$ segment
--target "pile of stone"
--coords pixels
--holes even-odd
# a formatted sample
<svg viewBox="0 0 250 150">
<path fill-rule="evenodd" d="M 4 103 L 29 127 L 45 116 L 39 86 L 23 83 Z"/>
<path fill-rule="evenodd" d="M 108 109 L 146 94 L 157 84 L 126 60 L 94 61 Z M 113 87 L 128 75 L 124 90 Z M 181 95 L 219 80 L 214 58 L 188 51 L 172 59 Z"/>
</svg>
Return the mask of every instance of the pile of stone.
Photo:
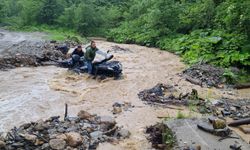
<svg viewBox="0 0 250 150">
<path fill-rule="evenodd" d="M 38 60 L 35 56 L 26 54 L 16 54 L 18 55 L 9 56 L 11 55 L 5 56 L 0 58 L 0 70 L 1 70 L 11 69 L 16 67 L 33 66 L 38 66 L 39 64 Z"/>
<path fill-rule="evenodd" d="M 183 75 L 186 80 L 194 84 L 199 85 L 203 87 L 216 87 L 220 88 L 224 84 L 225 80 L 223 77 L 224 71 L 224 69 L 212 66 L 213 65 L 203 64 L 196 64 L 187 69 L 183 71 Z"/>
<path fill-rule="evenodd" d="M 27 123 L 22 125 L 18 128 L 14 128 L 8 132 L 6 136 L 0 139 L 0 149 L 13 150 L 21 149 L 19 150 L 27 149 L 52 150 L 77 149 L 81 150 L 86 149 L 96 149 L 99 143 L 104 142 L 116 142 L 120 139 L 127 138 L 130 132 L 117 126 L 115 121 L 112 117 L 106 116 L 98 116 L 90 114 L 85 111 L 80 111 L 77 117 L 66 117 L 63 121 L 59 120 L 59 117 L 52 117 L 44 121 L 42 120 L 35 122 Z"/>
<path fill-rule="evenodd" d="M 216 115 L 218 116 L 225 117 L 229 117 L 235 120 L 247 118 L 250 118 L 250 100 L 248 99 L 231 100 L 229 99 L 223 99 L 214 102 L 214 106 L 217 108 L 217 112 Z"/>
<path fill-rule="evenodd" d="M 22 42 L 14 45 L 3 52 L 3 56 L 0 57 L 0 70 L 12 69 L 13 68 L 18 67 L 29 66 L 33 66 L 50 65 L 50 64 L 54 65 L 56 61 L 63 60 L 67 57 L 67 56 L 60 51 L 55 48 L 57 43 L 44 42 L 24 41 Z"/>
</svg>

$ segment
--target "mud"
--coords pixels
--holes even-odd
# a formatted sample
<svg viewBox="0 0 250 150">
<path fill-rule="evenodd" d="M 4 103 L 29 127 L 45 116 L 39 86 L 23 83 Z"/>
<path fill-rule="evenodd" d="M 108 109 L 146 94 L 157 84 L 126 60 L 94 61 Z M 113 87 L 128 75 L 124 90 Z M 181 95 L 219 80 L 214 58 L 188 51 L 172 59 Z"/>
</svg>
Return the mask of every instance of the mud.
<svg viewBox="0 0 250 150">
<path fill-rule="evenodd" d="M 83 110 L 100 115 L 113 115 L 112 110 L 112 105 L 116 102 L 130 102 L 134 107 L 131 111 L 127 111 L 116 116 L 117 125 L 122 126 L 131 132 L 130 138 L 122 141 L 117 145 L 105 143 L 101 143 L 97 149 L 108 150 L 126 149 L 130 150 L 145 149 L 152 149 L 151 145 L 147 140 L 144 133 L 146 127 L 161 121 L 159 118 L 168 117 L 177 117 L 178 110 L 163 108 L 157 108 L 146 105 L 138 98 L 137 94 L 144 89 L 148 89 L 154 86 L 158 83 L 164 83 L 172 85 L 176 85 L 176 89 L 186 92 L 190 92 L 193 88 L 197 90 L 201 97 L 205 98 L 216 99 L 222 96 L 233 99 L 240 98 L 246 98 L 250 96 L 248 90 L 243 91 L 211 88 L 203 88 L 197 85 L 194 85 L 186 81 L 181 77 L 176 75 L 187 67 L 181 62 L 179 57 L 170 53 L 162 51 L 158 49 L 126 44 L 119 44 L 97 40 L 97 46 L 102 50 L 109 50 L 116 45 L 122 48 L 131 50 L 131 52 L 125 51 L 113 52 L 116 61 L 117 60 L 123 63 L 123 80 L 115 80 L 108 78 L 101 81 L 92 79 L 85 75 L 78 75 L 70 73 L 66 69 L 50 66 L 31 68 L 27 68 L 23 67 L 14 69 L 7 72 L 0 72 L 0 123 L 0 131 L 6 131 L 16 126 L 36 120 L 49 118 L 51 114 L 55 115 L 64 116 L 64 103 L 68 103 L 70 108 L 69 115 L 74 116 L 78 111 Z M 182 113 L 189 113 L 189 109 L 183 108 Z M 200 114 L 193 113 L 192 116 L 200 118 Z"/>
</svg>

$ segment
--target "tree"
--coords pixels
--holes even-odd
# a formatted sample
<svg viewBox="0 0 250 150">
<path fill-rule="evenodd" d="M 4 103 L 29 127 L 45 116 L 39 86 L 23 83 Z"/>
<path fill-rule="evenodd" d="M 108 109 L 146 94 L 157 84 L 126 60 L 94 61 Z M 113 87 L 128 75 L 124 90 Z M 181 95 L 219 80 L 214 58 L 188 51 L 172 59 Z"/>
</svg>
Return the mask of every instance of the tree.
<svg viewBox="0 0 250 150">
<path fill-rule="evenodd" d="M 43 4 L 40 10 L 39 15 L 39 22 L 42 23 L 51 25 L 55 23 L 58 16 L 62 13 L 64 9 L 63 8 L 58 2 L 57 0 L 43 0 Z"/>
</svg>

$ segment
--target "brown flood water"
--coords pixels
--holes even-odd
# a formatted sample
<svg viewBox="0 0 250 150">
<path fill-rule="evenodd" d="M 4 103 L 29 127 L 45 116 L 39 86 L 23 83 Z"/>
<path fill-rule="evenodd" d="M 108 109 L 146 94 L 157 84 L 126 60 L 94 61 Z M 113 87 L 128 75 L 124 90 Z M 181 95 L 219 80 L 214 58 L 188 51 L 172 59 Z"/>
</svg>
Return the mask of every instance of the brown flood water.
<svg viewBox="0 0 250 150">
<path fill-rule="evenodd" d="M 121 61 L 123 65 L 123 79 L 119 80 L 114 80 L 111 78 L 101 81 L 88 78 L 86 74 L 80 75 L 76 75 L 69 72 L 65 69 L 55 67 L 19 68 L 5 72 L 0 72 L 0 131 L 5 131 L 13 127 L 23 123 L 47 118 L 51 116 L 64 115 L 64 104 L 68 102 L 69 108 L 69 114 L 73 116 L 80 110 L 85 110 L 100 115 L 112 115 L 112 106 L 114 102 L 130 102 L 136 107 L 130 109 L 131 111 L 122 112 L 120 115 L 115 116 L 118 124 L 131 131 L 132 135 L 129 139 L 122 141 L 118 145 L 104 144 L 99 145 L 99 149 L 105 150 L 120 149 L 134 150 L 141 149 L 152 149 L 146 138 L 144 131 L 145 127 L 161 121 L 158 117 L 176 117 L 177 110 L 153 107 L 146 105 L 138 98 L 137 94 L 142 90 L 152 87 L 158 83 L 163 83 L 175 85 L 181 90 L 189 92 L 193 88 L 197 89 L 201 96 L 205 98 L 216 99 L 222 96 L 232 98 L 241 97 L 250 98 L 249 90 L 241 91 L 202 88 L 198 86 L 190 84 L 177 75 L 186 67 L 181 61 L 179 57 L 170 53 L 158 50 L 159 49 L 126 44 L 119 44 L 98 40 L 97 44 L 100 49 L 105 50 L 111 49 L 111 46 L 117 45 L 121 47 L 130 49 L 130 51 L 124 52 L 112 52 L 117 60 Z M 189 109 L 185 109 L 183 113 L 189 113 Z M 192 113 L 193 116 L 201 116 L 198 114 Z"/>
</svg>

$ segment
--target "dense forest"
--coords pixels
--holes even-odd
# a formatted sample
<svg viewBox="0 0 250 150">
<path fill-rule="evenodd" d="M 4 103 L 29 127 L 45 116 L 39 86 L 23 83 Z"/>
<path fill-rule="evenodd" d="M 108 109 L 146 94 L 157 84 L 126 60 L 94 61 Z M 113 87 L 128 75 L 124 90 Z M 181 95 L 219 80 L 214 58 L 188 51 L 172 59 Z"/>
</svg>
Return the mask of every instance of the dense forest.
<svg viewBox="0 0 250 150">
<path fill-rule="evenodd" d="M 250 64 L 250 0 L 0 0 L 0 22 L 1 26 L 8 26 L 21 29 L 33 26 L 33 27 L 46 26 L 53 28 L 62 28 L 66 30 L 71 30 L 84 36 L 104 36 L 113 41 L 125 43 L 134 43 L 142 45 L 156 47 L 173 52 L 182 56 L 184 61 L 189 64 L 204 62 L 220 66 L 227 67 L 234 66 L 240 68 L 244 71 L 249 70 Z"/>
</svg>

